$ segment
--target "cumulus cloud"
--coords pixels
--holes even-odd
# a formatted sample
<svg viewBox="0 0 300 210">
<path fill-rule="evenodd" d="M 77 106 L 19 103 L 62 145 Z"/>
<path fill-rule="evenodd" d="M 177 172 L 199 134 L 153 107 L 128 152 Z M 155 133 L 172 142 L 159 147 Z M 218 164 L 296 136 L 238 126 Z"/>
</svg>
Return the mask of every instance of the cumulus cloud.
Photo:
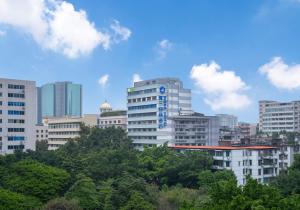
<svg viewBox="0 0 300 210">
<path fill-rule="evenodd" d="M 109 75 L 108 74 L 104 74 L 106 75 L 101 76 L 98 81 L 99 85 L 103 88 L 105 88 L 107 85 L 109 79 Z"/>
<path fill-rule="evenodd" d="M 275 57 L 271 59 L 271 61 L 263 65 L 259 68 L 259 72 L 267 77 L 271 84 L 280 89 L 286 89 L 291 90 L 295 89 L 300 88 L 300 64 L 289 65 L 285 63 L 281 57 Z"/>
<path fill-rule="evenodd" d="M 156 47 L 159 58 L 160 59 L 161 59 L 165 58 L 167 54 L 172 48 L 173 47 L 173 43 L 171 42 L 167 39 L 163 39 L 157 43 L 157 47 Z"/>
<path fill-rule="evenodd" d="M 0 0 L 0 23 L 2 23 L 14 26 L 19 29 L 27 33 L 31 34 L 36 41 L 42 42 L 45 35 L 48 29 L 48 25 L 46 21 L 46 7 L 44 1 L 40 0 Z"/>
<path fill-rule="evenodd" d="M 119 41 L 124 41 L 128 39 L 131 33 L 127 35 L 130 30 L 120 25 L 118 21 L 114 21 L 114 26 L 111 31 L 103 32 L 100 30 L 96 29 L 95 24 L 89 21 L 86 12 L 83 10 L 76 10 L 72 4 L 66 1 L 56 0 L 0 0 L 0 23 L 11 26 L 31 35 L 37 43 L 46 49 L 50 49 L 56 52 L 60 52 L 70 58 L 75 58 L 82 55 L 86 55 L 90 53 L 98 46 L 102 46 L 105 50 L 109 49 L 112 44 L 117 43 L 114 37 L 122 37 L 117 40 Z M 122 31 L 125 34 L 121 36 Z"/>
<path fill-rule="evenodd" d="M 213 110 L 228 109 L 240 109 L 246 107 L 250 104 L 250 99 L 246 94 L 242 93 L 249 88 L 243 80 L 232 71 L 226 70 L 222 71 L 220 66 L 215 62 L 213 61 L 209 64 L 194 65 L 190 73 L 190 77 L 194 80 L 195 84 L 205 95 L 204 102 L 210 106 Z"/>
<path fill-rule="evenodd" d="M 133 74 L 132 81 L 133 86 L 135 82 L 143 81 L 142 80 L 142 79 L 139 74 L 135 74 L 137 73 Z"/>
<path fill-rule="evenodd" d="M 45 45 L 49 48 L 55 51 L 61 51 L 69 57 L 74 58 L 80 55 L 88 54 L 98 45 L 102 45 L 103 49 L 108 49 L 110 43 L 110 39 L 109 35 L 101 32 L 96 29 L 93 23 L 89 22 L 87 18 L 86 12 L 82 10 L 76 11 L 73 5 L 66 2 L 56 3 L 55 11 L 51 12 L 52 18 L 49 22 L 50 31 L 49 36 Z"/>
</svg>

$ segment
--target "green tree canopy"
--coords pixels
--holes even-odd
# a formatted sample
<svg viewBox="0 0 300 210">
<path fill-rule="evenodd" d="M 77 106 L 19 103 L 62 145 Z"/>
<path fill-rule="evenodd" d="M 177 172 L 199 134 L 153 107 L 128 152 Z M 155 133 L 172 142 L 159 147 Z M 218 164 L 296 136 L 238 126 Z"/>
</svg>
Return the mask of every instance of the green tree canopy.
<svg viewBox="0 0 300 210">
<path fill-rule="evenodd" d="M 82 210 L 82 208 L 80 206 L 78 201 L 76 200 L 67 200 L 67 199 L 63 197 L 61 198 L 56 198 L 47 202 L 41 209 L 42 210 Z"/>
<path fill-rule="evenodd" d="M 0 210 L 26 210 L 35 209 L 40 206 L 41 206 L 41 202 L 37 199 L 33 197 L 29 196 L 26 196 L 19 193 L 12 192 L 8 190 L 0 188 Z"/>
<path fill-rule="evenodd" d="M 34 196 L 38 198 L 42 201 L 47 201 L 53 198 L 57 197 L 61 194 L 68 183 L 70 176 L 65 170 L 45 165 L 36 161 L 30 160 L 23 160 L 13 164 L 9 167 L 7 169 L 6 173 L 2 173 L 1 179 L 3 180 L 3 187 L 21 193 L 28 195 Z"/>
<path fill-rule="evenodd" d="M 65 195 L 66 198 L 70 200 L 74 199 L 79 201 L 80 206 L 84 209 L 91 210 L 93 210 L 99 207 L 99 194 L 97 191 L 96 186 L 92 179 L 83 175 L 80 175 L 77 180 L 71 187 L 67 192 Z"/>
</svg>

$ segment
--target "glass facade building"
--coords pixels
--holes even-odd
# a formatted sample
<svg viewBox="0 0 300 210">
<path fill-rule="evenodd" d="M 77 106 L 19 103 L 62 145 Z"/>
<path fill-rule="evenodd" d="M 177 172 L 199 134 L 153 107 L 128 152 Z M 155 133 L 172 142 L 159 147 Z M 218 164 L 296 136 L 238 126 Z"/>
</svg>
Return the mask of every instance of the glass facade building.
<svg viewBox="0 0 300 210">
<path fill-rule="evenodd" d="M 71 82 L 58 82 L 54 83 L 46 84 L 38 88 L 38 122 L 41 123 L 44 117 L 58 117 L 69 116 L 80 117 L 82 114 L 82 86 L 79 84 L 74 84 Z"/>
</svg>

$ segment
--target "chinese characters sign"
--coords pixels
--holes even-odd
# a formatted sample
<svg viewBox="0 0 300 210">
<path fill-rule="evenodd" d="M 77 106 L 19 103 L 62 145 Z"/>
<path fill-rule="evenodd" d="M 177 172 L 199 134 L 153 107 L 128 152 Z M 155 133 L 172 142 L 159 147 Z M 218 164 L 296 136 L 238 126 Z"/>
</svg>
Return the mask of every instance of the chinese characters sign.
<svg viewBox="0 0 300 210">
<path fill-rule="evenodd" d="M 167 96 L 165 95 L 166 91 L 165 87 L 161 86 L 159 90 L 160 93 L 159 98 L 158 116 L 158 125 L 159 129 L 165 128 L 167 125 Z"/>
</svg>

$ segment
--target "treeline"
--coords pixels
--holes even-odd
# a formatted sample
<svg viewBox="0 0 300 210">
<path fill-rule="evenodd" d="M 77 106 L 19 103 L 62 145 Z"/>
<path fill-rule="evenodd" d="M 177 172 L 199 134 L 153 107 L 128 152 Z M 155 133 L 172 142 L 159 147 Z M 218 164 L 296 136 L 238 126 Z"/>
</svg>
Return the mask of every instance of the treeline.
<svg viewBox="0 0 300 210">
<path fill-rule="evenodd" d="M 206 153 L 194 151 L 179 153 L 166 147 L 146 148 L 143 152 L 133 149 L 131 141 L 122 129 L 112 128 L 105 129 L 82 127 L 81 138 L 71 141 L 56 151 L 48 151 L 45 142 L 38 142 L 37 151 L 17 152 L 12 155 L 0 156 L 0 209 L 7 210 L 29 209 L 52 210 L 56 209 L 75 210 L 85 209 L 90 210 L 155 210 L 179 210 L 226 209 L 230 210 L 271 209 L 300 209 L 300 158 L 296 157 L 295 163 L 288 172 L 282 174 L 270 185 L 262 185 L 249 178 L 247 184 L 243 187 L 238 187 L 234 174 L 230 171 L 219 171 L 215 172 L 211 170 L 212 158 Z"/>
</svg>

